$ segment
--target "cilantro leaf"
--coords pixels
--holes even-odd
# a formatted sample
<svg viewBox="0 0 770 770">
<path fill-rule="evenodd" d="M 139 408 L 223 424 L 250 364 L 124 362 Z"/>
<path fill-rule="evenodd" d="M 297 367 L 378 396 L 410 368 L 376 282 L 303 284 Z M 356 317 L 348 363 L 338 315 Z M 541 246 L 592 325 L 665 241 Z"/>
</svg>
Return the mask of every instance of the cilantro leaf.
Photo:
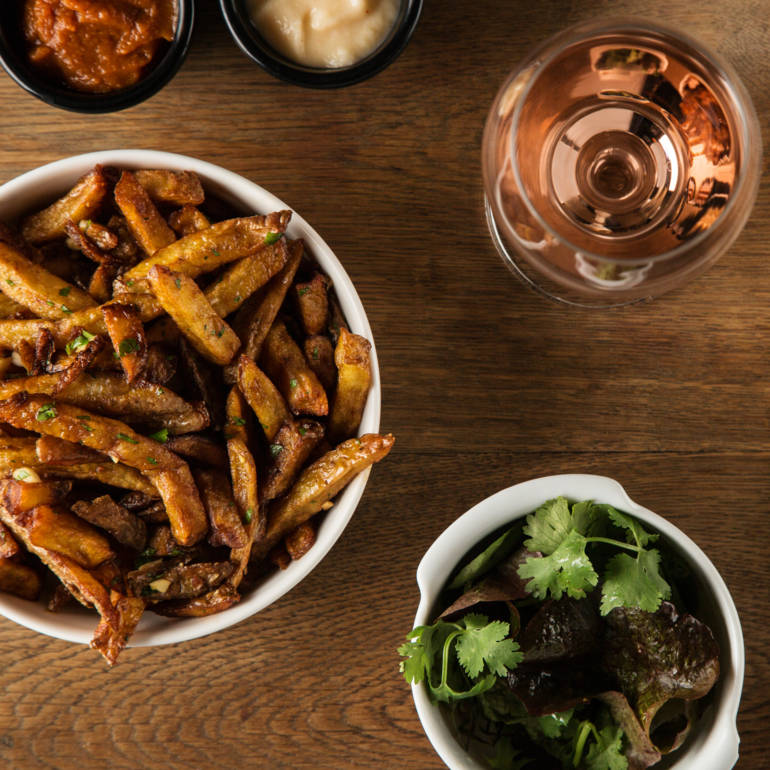
<svg viewBox="0 0 770 770">
<path fill-rule="evenodd" d="M 598 582 L 598 577 L 585 551 L 587 543 L 586 537 L 573 529 L 563 539 L 556 549 L 548 556 L 528 558 L 518 569 L 519 577 L 530 578 L 526 588 L 535 598 L 545 599 L 550 591 L 552 598 L 559 599 L 566 592 L 571 598 L 583 598 Z"/>
<path fill-rule="evenodd" d="M 650 550 L 640 550 L 636 558 L 626 553 L 618 553 L 607 564 L 602 589 L 601 614 L 606 615 L 616 607 L 637 607 L 648 612 L 655 612 L 659 607 L 662 600 L 670 598 L 671 588 L 659 572 L 660 554 L 655 548 Z"/>
<path fill-rule="evenodd" d="M 458 660 L 463 668 L 470 677 L 476 677 L 483 671 L 485 662 L 491 672 L 500 677 L 506 676 L 508 670 L 516 667 L 523 658 L 523 653 L 518 651 L 518 644 L 511 639 L 507 638 L 510 628 L 509 624 L 501 621 L 488 622 L 486 616 L 470 613 L 461 618 L 467 629 L 456 640 L 456 652 Z"/>
<path fill-rule="evenodd" d="M 628 770 L 628 761 L 624 755 L 622 746 L 624 734 L 620 727 L 609 726 L 593 732 L 595 740 L 589 747 L 585 760 L 585 770 Z"/>
<path fill-rule="evenodd" d="M 523 659 L 517 643 L 508 637 L 510 625 L 500 621 L 489 622 L 485 616 L 470 614 L 453 623 L 440 620 L 430 626 L 421 626 L 414 629 L 407 635 L 407 643 L 400 646 L 397 651 L 406 659 L 400 662 L 400 669 L 408 682 L 418 683 L 424 681 L 433 702 L 453 702 L 476 696 L 492 688 L 499 677 L 503 677 Z M 483 673 L 486 667 L 490 673 Z"/>
<path fill-rule="evenodd" d="M 487 764 L 494 770 L 523 770 L 531 764 L 534 760 L 523 755 L 518 749 L 514 748 L 512 741 L 509 736 L 504 736 L 495 742 L 495 756 L 487 758 Z"/>
<path fill-rule="evenodd" d="M 555 551 L 572 528 L 573 521 L 568 502 L 565 498 L 560 497 L 553 500 L 548 501 L 527 517 L 524 531 L 530 538 L 523 543 L 529 551 L 539 551 L 547 555 Z"/>
<path fill-rule="evenodd" d="M 604 507 L 611 521 L 619 528 L 628 530 L 626 535 L 628 543 L 635 543 L 642 548 L 646 546 L 651 542 L 657 540 L 659 536 L 655 534 L 648 533 L 644 530 L 639 522 L 630 516 L 619 511 L 608 505 Z"/>
</svg>

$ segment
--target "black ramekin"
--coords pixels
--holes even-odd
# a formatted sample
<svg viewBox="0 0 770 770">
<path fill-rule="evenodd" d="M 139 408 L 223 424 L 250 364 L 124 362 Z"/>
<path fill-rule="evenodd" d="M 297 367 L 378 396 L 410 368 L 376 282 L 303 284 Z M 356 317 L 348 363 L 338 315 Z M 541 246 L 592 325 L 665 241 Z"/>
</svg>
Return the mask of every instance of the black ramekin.
<svg viewBox="0 0 770 770">
<path fill-rule="evenodd" d="M 273 49 L 262 37 L 249 18 L 246 0 L 220 0 L 221 9 L 232 36 L 241 49 L 271 75 L 290 83 L 309 88 L 328 89 L 353 85 L 373 76 L 391 64 L 405 48 L 415 30 L 422 8 L 423 0 L 402 0 L 400 14 L 389 35 L 381 45 L 367 57 L 347 67 L 337 68 L 318 68 L 301 65 L 286 58 Z"/>
<path fill-rule="evenodd" d="M 0 62 L 6 71 L 22 88 L 50 105 L 72 111 L 84 113 L 104 113 L 122 110 L 136 105 L 152 96 L 167 84 L 180 68 L 187 54 L 192 36 L 194 17 L 194 0 L 178 0 L 178 17 L 174 38 L 159 54 L 148 73 L 133 86 L 109 93 L 89 93 L 76 91 L 56 83 L 35 70 L 28 60 L 25 41 L 21 26 L 20 12 L 21 4 L 16 2 L 4 2 L 0 1 Z"/>
</svg>

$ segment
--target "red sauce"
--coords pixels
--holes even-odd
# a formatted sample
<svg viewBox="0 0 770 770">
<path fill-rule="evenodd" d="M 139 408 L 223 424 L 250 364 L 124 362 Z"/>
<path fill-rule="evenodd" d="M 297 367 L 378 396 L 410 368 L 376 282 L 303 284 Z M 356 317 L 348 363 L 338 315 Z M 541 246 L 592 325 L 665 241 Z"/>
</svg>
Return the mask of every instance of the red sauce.
<svg viewBox="0 0 770 770">
<path fill-rule="evenodd" d="M 30 60 L 47 75 L 78 91 L 104 93 L 118 90 L 135 84 L 143 77 L 163 42 L 173 38 L 176 21 L 176 0 L 24 0 L 24 32 L 28 45 Z"/>
</svg>

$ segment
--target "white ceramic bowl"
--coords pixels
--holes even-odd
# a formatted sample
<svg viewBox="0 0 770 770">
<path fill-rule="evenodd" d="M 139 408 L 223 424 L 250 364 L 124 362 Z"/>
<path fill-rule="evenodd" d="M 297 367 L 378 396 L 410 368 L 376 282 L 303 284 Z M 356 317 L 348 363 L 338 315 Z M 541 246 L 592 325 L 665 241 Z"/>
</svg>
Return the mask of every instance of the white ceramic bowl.
<svg viewBox="0 0 770 770">
<path fill-rule="evenodd" d="M 0 186 L 0 221 L 12 221 L 22 214 L 46 205 L 69 189 L 79 177 L 98 164 L 130 168 L 162 168 L 194 171 L 200 176 L 207 194 L 213 194 L 238 211 L 262 213 L 292 208 L 269 192 L 245 178 L 215 165 L 190 157 L 166 152 L 143 150 L 111 150 L 74 156 L 39 167 Z M 368 468 L 352 481 L 325 516 L 318 532 L 317 541 L 309 552 L 285 570 L 277 571 L 244 596 L 238 604 L 218 614 L 201 618 L 171 619 L 146 612 L 128 646 L 147 646 L 179 642 L 203 636 L 228 627 L 260 611 L 284 595 L 310 573 L 332 547 L 350 520 L 363 493 L 369 474 Z M 43 605 L 0 593 L 0 614 L 26 627 L 64 640 L 88 644 L 98 621 L 97 614 L 78 607 L 55 613 L 48 612 Z M 295 212 L 286 233 L 292 238 L 302 238 L 322 269 L 332 280 L 343 313 L 352 331 L 373 342 L 372 332 L 362 304 L 348 275 L 328 245 L 302 217 Z M 362 418 L 360 434 L 379 431 L 381 392 L 376 350 L 371 344 L 372 385 Z"/>
<path fill-rule="evenodd" d="M 695 616 L 710 626 L 720 646 L 721 675 L 712 695 L 712 703 L 698 721 L 685 745 L 653 767 L 681 770 L 729 770 L 737 762 L 739 738 L 736 721 L 744 675 L 744 644 L 739 617 L 726 585 L 709 559 L 693 541 L 667 520 L 632 501 L 619 483 L 606 477 L 578 474 L 539 478 L 521 483 L 501 491 L 477 504 L 449 526 L 429 548 L 416 571 L 421 598 L 413 626 L 433 623 L 435 606 L 442 588 L 457 564 L 473 545 L 500 527 L 532 512 L 545 501 L 561 496 L 574 500 L 591 500 L 609 504 L 636 517 L 661 534 L 670 546 L 679 551 L 692 569 L 698 589 L 699 600 L 694 611 Z M 455 739 L 437 706 L 430 702 L 425 684 L 411 686 L 416 708 L 428 738 L 441 758 L 451 770 L 484 770 L 483 766 L 469 756 Z"/>
</svg>

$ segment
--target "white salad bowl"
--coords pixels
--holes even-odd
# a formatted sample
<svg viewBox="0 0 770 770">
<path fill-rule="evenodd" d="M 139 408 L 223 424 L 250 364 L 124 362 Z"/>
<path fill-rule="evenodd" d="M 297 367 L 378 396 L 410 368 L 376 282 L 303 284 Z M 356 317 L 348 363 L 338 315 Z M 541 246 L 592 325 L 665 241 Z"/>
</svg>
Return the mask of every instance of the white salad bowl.
<svg viewBox="0 0 770 770">
<path fill-rule="evenodd" d="M 265 213 L 292 208 L 265 189 L 243 177 L 213 164 L 180 154 L 145 150 L 109 150 L 74 156 L 39 167 L 0 186 L 0 221 L 11 222 L 21 215 L 46 205 L 72 187 L 79 177 L 98 164 L 129 168 L 159 168 L 193 171 L 200 177 L 207 195 L 215 196 L 239 213 Z M 231 626 L 262 610 L 288 592 L 313 570 L 333 546 L 349 522 L 363 493 L 369 474 L 368 468 L 356 477 L 338 496 L 319 527 L 316 543 L 302 558 L 291 563 L 287 569 L 275 572 L 242 597 L 241 601 L 225 611 L 207 617 L 176 619 L 145 613 L 127 646 L 148 646 L 180 642 L 204 636 Z M 368 319 L 354 286 L 339 260 L 318 233 L 295 211 L 286 232 L 289 237 L 302 239 L 322 270 L 332 281 L 339 304 L 351 330 L 371 341 L 372 384 L 360 426 L 360 434 L 379 432 L 381 391 L 376 352 Z M 30 629 L 67 641 L 89 644 L 98 620 L 97 613 L 78 606 L 55 613 L 49 612 L 41 602 L 33 602 L 0 593 L 0 614 Z"/>
<path fill-rule="evenodd" d="M 574 501 L 587 500 L 608 504 L 635 517 L 655 531 L 687 562 L 694 575 L 698 597 L 694 611 L 696 617 L 710 626 L 720 647 L 720 676 L 710 696 L 711 702 L 695 725 L 683 746 L 654 766 L 656 770 L 728 770 L 737 763 L 739 738 L 736 721 L 743 684 L 745 659 L 741 625 L 733 600 L 721 576 L 703 551 L 686 535 L 669 521 L 632 501 L 619 483 L 607 477 L 581 474 L 569 474 L 538 478 L 509 487 L 480 502 L 460 517 L 437 538 L 420 562 L 417 572 L 420 601 L 414 623 L 415 627 L 432 623 L 437 602 L 443 587 L 456 566 L 472 546 L 499 528 L 531 513 L 546 501 L 561 496 Z M 439 708 L 430 701 L 425 683 L 411 685 L 418 715 L 428 738 L 441 758 L 451 770 L 485 770 L 483 766 L 467 753 L 454 737 Z"/>
</svg>

